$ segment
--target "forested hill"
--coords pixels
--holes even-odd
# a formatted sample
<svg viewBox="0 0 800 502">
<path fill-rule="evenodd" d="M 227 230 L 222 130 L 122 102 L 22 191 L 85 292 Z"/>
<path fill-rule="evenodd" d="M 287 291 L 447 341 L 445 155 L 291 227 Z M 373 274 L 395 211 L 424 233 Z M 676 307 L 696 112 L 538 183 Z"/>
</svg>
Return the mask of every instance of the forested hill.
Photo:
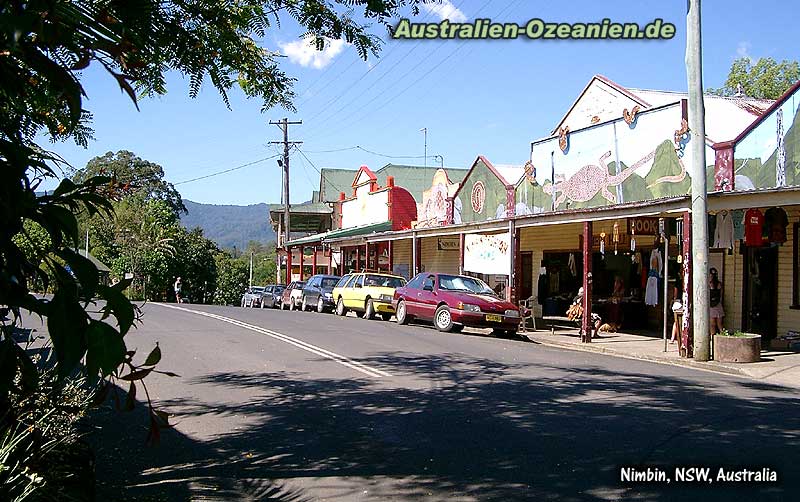
<svg viewBox="0 0 800 502">
<path fill-rule="evenodd" d="M 186 228 L 190 229 L 198 226 L 202 228 L 206 237 L 214 241 L 222 248 L 236 248 L 241 250 L 245 248 L 250 240 L 264 243 L 275 239 L 275 235 L 269 224 L 268 205 L 263 203 L 245 206 L 204 204 L 194 202 L 184 199 L 183 201 L 188 213 L 181 216 L 181 222 Z"/>
</svg>

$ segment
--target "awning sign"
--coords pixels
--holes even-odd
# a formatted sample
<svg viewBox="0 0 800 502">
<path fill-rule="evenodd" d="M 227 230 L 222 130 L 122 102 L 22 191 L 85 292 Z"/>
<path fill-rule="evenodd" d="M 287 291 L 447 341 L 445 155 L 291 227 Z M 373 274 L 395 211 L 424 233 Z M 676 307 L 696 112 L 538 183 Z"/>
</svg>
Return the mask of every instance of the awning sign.
<svg viewBox="0 0 800 502">
<path fill-rule="evenodd" d="M 509 275 L 511 262 L 510 255 L 510 233 L 488 235 L 472 234 L 465 234 L 464 265 L 464 270 L 489 275 Z"/>
</svg>

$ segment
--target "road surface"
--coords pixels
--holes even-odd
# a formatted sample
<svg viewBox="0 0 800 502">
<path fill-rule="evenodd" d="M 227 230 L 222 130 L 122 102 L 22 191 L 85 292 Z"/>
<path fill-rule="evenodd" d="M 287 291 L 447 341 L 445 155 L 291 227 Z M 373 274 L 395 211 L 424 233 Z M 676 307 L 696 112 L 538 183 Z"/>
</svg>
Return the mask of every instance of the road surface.
<svg viewBox="0 0 800 502">
<path fill-rule="evenodd" d="M 97 448 L 98 500 L 334 500 L 339 501 L 382 500 L 728 500 L 737 493 L 742 500 L 790 500 L 800 484 L 800 403 L 794 390 L 734 377 L 583 352 L 561 350 L 519 340 L 500 339 L 476 333 L 443 334 L 425 325 L 399 326 L 395 323 L 323 314 L 212 306 L 146 304 L 144 322 L 125 339 L 143 358 L 157 341 L 165 354 L 159 367 L 182 375 L 177 379 L 153 374 L 146 382 L 152 399 L 172 415 L 173 429 L 164 431 L 159 447 L 147 447 L 144 407 L 129 415 L 104 408 L 93 420 L 89 439 Z M 719 469 L 771 468 L 778 483 L 725 483 L 715 480 Z M 667 473 L 670 483 L 621 482 L 621 470 L 631 465 Z M 710 467 L 713 482 L 677 482 L 674 467 Z"/>
</svg>

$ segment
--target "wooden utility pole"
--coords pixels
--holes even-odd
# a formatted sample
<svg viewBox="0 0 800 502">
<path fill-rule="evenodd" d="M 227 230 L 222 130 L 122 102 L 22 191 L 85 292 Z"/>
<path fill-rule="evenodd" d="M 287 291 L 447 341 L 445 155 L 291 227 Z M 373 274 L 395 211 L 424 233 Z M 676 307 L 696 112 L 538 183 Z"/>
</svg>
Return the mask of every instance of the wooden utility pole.
<svg viewBox="0 0 800 502">
<path fill-rule="evenodd" d="M 290 122 L 287 118 L 277 121 L 270 121 L 269 124 L 278 126 L 283 131 L 283 141 L 270 141 L 269 144 L 283 144 L 284 148 L 284 153 L 283 160 L 278 162 L 283 169 L 283 191 L 282 202 L 284 206 L 284 219 L 283 223 L 284 237 L 283 246 L 286 247 L 286 243 L 290 240 L 290 229 L 289 176 L 289 149 L 291 145 L 298 144 L 302 144 L 302 141 L 288 141 L 288 125 L 300 125 L 303 121 L 294 121 Z"/>
<path fill-rule="evenodd" d="M 685 60 L 687 75 L 689 102 L 689 129 L 691 133 L 690 150 L 692 154 L 691 171 L 691 224 L 692 244 L 691 263 L 686 265 L 693 267 L 692 277 L 693 309 L 694 359 L 708 362 L 710 355 L 708 264 L 707 201 L 705 147 L 704 104 L 702 74 L 701 7 L 701 0 L 689 0 L 687 4 L 687 40 Z"/>
</svg>

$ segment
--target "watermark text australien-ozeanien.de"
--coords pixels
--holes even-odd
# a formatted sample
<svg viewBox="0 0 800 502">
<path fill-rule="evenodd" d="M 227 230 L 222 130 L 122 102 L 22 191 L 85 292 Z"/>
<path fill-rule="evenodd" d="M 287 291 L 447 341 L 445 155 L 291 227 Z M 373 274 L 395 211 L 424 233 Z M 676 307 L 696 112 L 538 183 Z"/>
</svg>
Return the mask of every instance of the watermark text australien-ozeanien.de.
<svg viewBox="0 0 800 502">
<path fill-rule="evenodd" d="M 508 39 L 527 38 L 533 40 L 659 40 L 672 39 L 676 31 L 675 25 L 658 18 L 643 26 L 636 23 L 618 23 L 606 18 L 599 22 L 587 23 L 550 23 L 538 18 L 532 19 L 524 24 L 494 22 L 490 19 L 484 18 L 462 23 L 451 22 L 446 19 L 438 23 L 414 23 L 403 17 L 393 31 L 393 39 Z"/>
</svg>

